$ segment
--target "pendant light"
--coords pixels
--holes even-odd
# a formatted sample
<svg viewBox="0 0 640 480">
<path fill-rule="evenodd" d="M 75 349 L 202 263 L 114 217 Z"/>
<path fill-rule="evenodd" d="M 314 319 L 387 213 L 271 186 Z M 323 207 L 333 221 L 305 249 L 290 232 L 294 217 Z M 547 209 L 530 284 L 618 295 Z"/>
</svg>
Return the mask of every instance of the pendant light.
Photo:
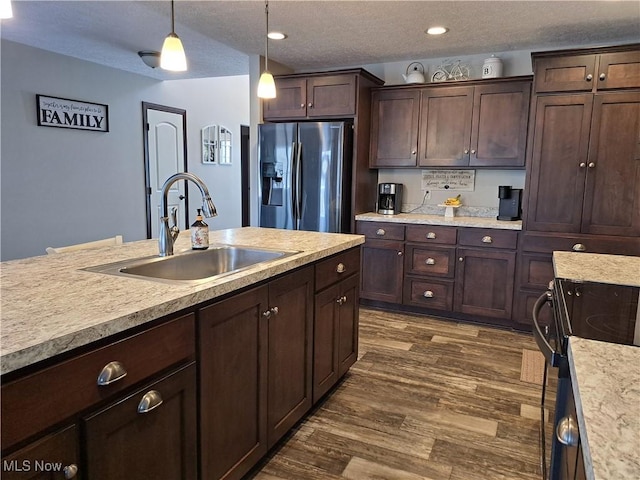
<svg viewBox="0 0 640 480">
<path fill-rule="evenodd" d="M 175 30 L 174 0 L 171 0 L 171 33 L 165 38 L 161 53 L 160 65 L 162 69 L 173 71 L 186 71 L 187 69 L 186 58 L 183 46 L 180 38 L 176 35 Z"/>
<path fill-rule="evenodd" d="M 12 9 L 11 0 L 0 0 L 0 19 L 8 19 L 13 17 Z"/>
<path fill-rule="evenodd" d="M 276 89 L 273 76 L 268 69 L 268 46 L 269 40 L 268 36 L 269 30 L 268 16 L 269 12 L 268 7 L 268 0 L 265 0 L 265 13 L 266 21 L 265 44 L 265 68 L 259 79 L 257 94 L 259 98 L 268 99 L 276 98 Z"/>
</svg>

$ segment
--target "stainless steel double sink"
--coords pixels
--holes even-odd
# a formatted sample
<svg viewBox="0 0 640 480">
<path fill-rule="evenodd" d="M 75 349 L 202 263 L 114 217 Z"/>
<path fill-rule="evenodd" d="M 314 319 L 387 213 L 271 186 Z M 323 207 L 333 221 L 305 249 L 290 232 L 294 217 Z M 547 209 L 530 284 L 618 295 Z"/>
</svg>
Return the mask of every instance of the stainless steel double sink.
<svg viewBox="0 0 640 480">
<path fill-rule="evenodd" d="M 195 284 L 207 282 L 222 276 L 233 274 L 256 265 L 269 262 L 299 253 L 299 252 L 273 250 L 253 247 L 222 245 L 220 246 L 211 246 L 206 250 L 193 250 L 166 257 L 153 256 L 133 259 L 85 268 L 83 270 L 92 272 L 129 277 L 134 277 L 174 284 Z"/>
</svg>

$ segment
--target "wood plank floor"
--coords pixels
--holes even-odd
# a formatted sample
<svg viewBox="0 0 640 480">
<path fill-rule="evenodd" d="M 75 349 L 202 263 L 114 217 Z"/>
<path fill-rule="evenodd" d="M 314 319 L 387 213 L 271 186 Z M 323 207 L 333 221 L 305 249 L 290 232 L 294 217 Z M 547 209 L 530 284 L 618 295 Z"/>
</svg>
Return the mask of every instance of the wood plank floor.
<svg viewBox="0 0 640 480">
<path fill-rule="evenodd" d="M 359 360 L 336 388 L 286 438 L 248 477 L 255 480 L 376 479 L 417 480 L 421 479 L 444 480 L 540 479 L 539 456 L 539 413 L 540 385 L 521 380 L 522 350 L 538 350 L 532 336 L 486 327 L 432 319 L 427 317 L 384 312 L 362 308 L 360 316 L 360 343 Z"/>
</svg>

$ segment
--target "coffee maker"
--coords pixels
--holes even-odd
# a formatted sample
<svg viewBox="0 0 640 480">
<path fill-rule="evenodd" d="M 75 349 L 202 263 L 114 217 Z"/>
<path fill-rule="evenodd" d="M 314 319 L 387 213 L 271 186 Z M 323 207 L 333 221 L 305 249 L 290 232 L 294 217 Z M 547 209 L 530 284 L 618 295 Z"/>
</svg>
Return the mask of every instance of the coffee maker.
<svg viewBox="0 0 640 480">
<path fill-rule="evenodd" d="M 378 185 L 378 214 L 393 215 L 401 213 L 401 206 L 403 185 L 394 183 L 382 183 Z"/>
<path fill-rule="evenodd" d="M 521 215 L 522 189 L 514 189 L 509 186 L 499 186 L 499 210 L 497 220 L 512 221 L 521 219 Z"/>
</svg>

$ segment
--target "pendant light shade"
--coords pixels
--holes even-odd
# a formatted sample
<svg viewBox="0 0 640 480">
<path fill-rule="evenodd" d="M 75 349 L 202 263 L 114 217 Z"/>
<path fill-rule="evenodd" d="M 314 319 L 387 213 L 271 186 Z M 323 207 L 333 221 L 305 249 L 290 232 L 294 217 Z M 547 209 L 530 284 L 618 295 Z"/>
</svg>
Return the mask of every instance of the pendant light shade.
<svg viewBox="0 0 640 480">
<path fill-rule="evenodd" d="M 171 13 L 172 29 L 170 34 L 165 38 L 161 52 L 160 65 L 162 69 L 173 71 L 187 71 L 187 65 L 186 58 L 182 42 L 175 32 L 174 0 L 171 0 Z"/>
<path fill-rule="evenodd" d="M 268 14 L 269 16 L 268 0 L 265 0 L 265 17 L 266 21 L 265 44 L 265 68 L 260 77 L 257 92 L 258 98 L 269 99 L 276 98 L 276 91 L 275 82 L 273 76 L 268 69 L 268 46 L 269 40 L 268 36 L 269 30 Z"/>
<path fill-rule="evenodd" d="M 12 9 L 11 0 L 0 0 L 0 19 L 8 19 L 13 17 Z"/>
</svg>

